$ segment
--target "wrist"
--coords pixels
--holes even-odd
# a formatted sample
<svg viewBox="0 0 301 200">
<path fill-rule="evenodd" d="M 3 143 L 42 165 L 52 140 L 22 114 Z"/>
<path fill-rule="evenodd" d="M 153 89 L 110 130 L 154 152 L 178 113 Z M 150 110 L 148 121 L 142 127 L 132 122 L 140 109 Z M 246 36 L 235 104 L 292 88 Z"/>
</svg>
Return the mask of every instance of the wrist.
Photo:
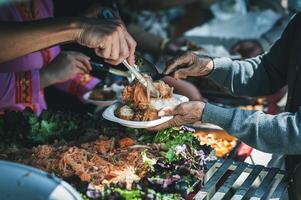
<svg viewBox="0 0 301 200">
<path fill-rule="evenodd" d="M 204 71 L 202 73 L 203 76 L 207 76 L 211 74 L 213 72 L 214 68 L 214 62 L 212 57 L 204 55 L 200 55 L 194 52 L 194 54 L 196 54 L 201 61 L 200 62 L 200 66 L 202 69 L 204 65 Z"/>
<path fill-rule="evenodd" d="M 199 115 L 200 120 L 201 120 L 204 112 L 203 112 L 205 108 L 206 104 L 205 102 L 201 101 L 199 103 L 200 113 L 200 117 Z"/>
<path fill-rule="evenodd" d="M 87 24 L 86 20 L 77 18 L 72 18 L 70 19 L 69 20 L 67 26 L 69 38 L 71 38 L 73 43 L 74 42 L 80 43 L 81 38 L 83 33 L 86 28 Z"/>
<path fill-rule="evenodd" d="M 212 58 L 208 57 L 209 60 L 210 58 L 210 60 L 207 65 L 206 68 L 206 76 L 209 76 L 214 70 L 214 63 Z"/>
</svg>

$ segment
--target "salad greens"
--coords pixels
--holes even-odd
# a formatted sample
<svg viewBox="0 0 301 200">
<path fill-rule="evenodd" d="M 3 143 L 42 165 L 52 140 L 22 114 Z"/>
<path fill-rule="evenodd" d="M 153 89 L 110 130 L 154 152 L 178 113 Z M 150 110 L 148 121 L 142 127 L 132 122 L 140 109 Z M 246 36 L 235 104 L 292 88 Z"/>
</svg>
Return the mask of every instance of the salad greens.
<svg viewBox="0 0 301 200">
<path fill-rule="evenodd" d="M 179 200 L 183 199 L 180 194 L 164 193 L 157 192 L 151 189 L 149 189 L 145 192 L 141 190 L 137 189 L 132 190 L 130 191 L 118 188 L 117 187 L 114 191 L 119 193 L 122 199 L 127 200 L 141 200 L 146 199 L 165 200 Z"/>
<path fill-rule="evenodd" d="M 139 190 L 135 189 L 131 190 L 131 191 L 118 188 L 114 189 L 114 191 L 119 193 L 121 197 L 125 200 L 141 200 L 142 198 L 142 194 L 140 193 L 143 193 Z"/>
<path fill-rule="evenodd" d="M 0 119 L 0 130 L 1 146 L 6 145 L 15 145 L 18 147 L 30 147 L 39 144 L 50 142 L 57 140 L 62 141 L 69 141 L 82 135 L 89 129 L 95 128 L 99 128 L 101 123 L 101 119 L 95 116 L 87 114 L 81 115 L 68 112 L 59 112 L 43 111 L 41 115 L 37 116 L 29 109 L 25 109 L 23 112 L 11 111 L 4 114 Z"/>
<path fill-rule="evenodd" d="M 157 160 L 153 158 L 152 159 L 148 157 L 147 156 L 147 150 L 143 150 L 145 151 L 141 152 L 142 159 L 145 166 L 147 167 L 152 171 L 154 171 L 154 166 L 157 162 Z"/>
<path fill-rule="evenodd" d="M 135 63 L 138 67 L 139 66 L 143 65 L 143 58 L 142 60 L 141 56 L 137 55 L 135 57 Z"/>
<path fill-rule="evenodd" d="M 143 199 L 158 200 L 179 200 L 183 199 L 197 187 L 201 187 L 203 176 L 203 170 L 206 162 L 212 160 L 203 149 L 193 135 L 193 130 L 184 127 L 167 129 L 152 135 L 145 130 L 130 129 L 117 126 L 114 124 L 108 124 L 98 116 L 87 114 L 79 114 L 67 112 L 58 112 L 44 111 L 40 116 L 36 116 L 31 110 L 26 109 L 24 112 L 8 112 L 0 118 L 0 149 L 9 146 L 14 148 L 25 147 L 31 147 L 35 145 L 54 142 L 78 141 L 88 131 L 94 131 L 110 137 L 129 137 L 134 138 L 142 145 L 148 144 L 149 149 L 142 151 L 141 155 L 144 165 L 150 169 L 144 178 L 134 184 L 132 190 L 126 190 L 124 186 L 120 185 L 111 185 L 100 193 L 92 193 L 99 195 L 96 199 L 114 199 L 137 200 Z M 88 200 L 92 198 L 91 191 L 86 185 L 90 183 L 72 180 L 70 182 L 76 184 L 76 188 L 82 192 L 83 199 Z M 154 148 L 154 143 L 159 144 L 158 147 Z M 118 156 L 114 159 L 118 162 Z"/>
<path fill-rule="evenodd" d="M 165 153 L 165 157 L 169 163 L 180 159 L 180 156 L 176 154 L 176 149 L 179 145 L 183 145 L 184 144 L 190 147 L 190 148 L 194 148 L 197 146 L 197 142 L 193 135 L 192 136 L 193 131 L 182 127 L 180 128 L 174 128 L 166 129 L 157 133 L 154 139 L 155 144 L 156 143 L 165 143 L 169 150 Z"/>
</svg>

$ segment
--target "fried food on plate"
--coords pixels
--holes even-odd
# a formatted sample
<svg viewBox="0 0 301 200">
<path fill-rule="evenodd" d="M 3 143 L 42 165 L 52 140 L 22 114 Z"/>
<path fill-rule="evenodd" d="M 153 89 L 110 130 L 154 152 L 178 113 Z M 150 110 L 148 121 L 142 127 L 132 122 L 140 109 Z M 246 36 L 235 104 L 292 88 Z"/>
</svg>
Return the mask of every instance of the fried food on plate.
<svg viewBox="0 0 301 200">
<path fill-rule="evenodd" d="M 123 104 L 116 109 L 115 114 L 118 117 L 125 120 L 136 121 L 149 121 L 159 119 L 158 111 L 153 104 L 156 104 L 156 101 L 171 99 L 173 96 L 173 88 L 168 85 L 162 81 L 154 82 L 155 87 L 156 87 L 160 94 L 160 97 L 157 99 L 150 98 L 150 94 L 149 90 L 142 85 L 139 81 L 135 80 L 129 85 L 125 87 L 122 93 L 121 97 Z M 147 81 L 151 81 L 151 77 L 146 77 Z"/>
</svg>

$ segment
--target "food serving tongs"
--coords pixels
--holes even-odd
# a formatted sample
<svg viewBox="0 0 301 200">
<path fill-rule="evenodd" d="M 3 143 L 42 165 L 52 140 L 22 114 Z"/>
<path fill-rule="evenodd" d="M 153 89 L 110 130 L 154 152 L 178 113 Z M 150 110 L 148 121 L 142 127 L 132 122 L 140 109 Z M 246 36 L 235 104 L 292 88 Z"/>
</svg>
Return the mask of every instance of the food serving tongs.
<svg viewBox="0 0 301 200">
<path fill-rule="evenodd" d="M 144 77 L 143 76 L 138 70 L 138 66 L 136 65 L 132 66 L 126 61 L 128 60 L 124 60 L 123 63 L 127 68 L 135 77 L 138 81 L 150 91 L 150 95 L 153 97 L 154 97 L 158 98 L 160 95 L 159 91 L 157 90 L 152 81 L 148 80 Z"/>
<path fill-rule="evenodd" d="M 154 84 L 150 81 L 148 81 L 142 76 L 140 72 L 137 71 L 137 67 L 138 68 L 136 65 L 132 66 L 126 61 L 128 60 L 124 60 L 123 63 L 127 69 L 131 72 L 140 83 L 145 86 L 150 93 L 151 96 L 154 97 L 158 98 L 160 95 L 159 91 L 155 88 Z M 117 19 L 117 18 L 111 8 L 105 7 L 104 7 L 101 12 L 98 15 L 99 18 L 107 19 L 108 20 Z"/>
<path fill-rule="evenodd" d="M 117 76 L 125 77 L 126 78 L 131 82 L 133 80 L 130 73 L 127 71 L 119 70 L 113 67 L 110 67 L 104 64 L 95 62 L 94 61 L 90 61 L 90 63 L 92 67 L 92 71 L 99 72 L 97 71 L 102 72 L 107 72 Z"/>
<path fill-rule="evenodd" d="M 151 75 L 146 69 L 145 73 L 143 70 L 140 72 L 139 68 L 140 69 L 144 67 L 139 67 L 136 65 L 132 66 L 125 60 L 123 63 L 129 71 L 125 71 L 116 69 L 112 67 L 107 66 L 101 63 L 90 61 L 90 63 L 93 69 L 93 71 L 97 72 L 98 71 L 106 72 L 119 76 L 127 78 L 129 82 L 132 82 L 135 78 L 144 86 L 149 89 L 150 93 L 152 97 L 159 97 L 160 94 L 151 81 L 146 80 L 141 73 L 144 73 L 150 75 Z"/>
</svg>

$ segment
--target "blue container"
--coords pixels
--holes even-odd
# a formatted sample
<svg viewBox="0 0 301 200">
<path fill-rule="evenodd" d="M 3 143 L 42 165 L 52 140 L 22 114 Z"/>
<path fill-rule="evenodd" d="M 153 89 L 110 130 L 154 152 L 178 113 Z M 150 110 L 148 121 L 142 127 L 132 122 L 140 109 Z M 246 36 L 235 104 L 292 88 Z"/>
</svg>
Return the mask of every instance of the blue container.
<svg viewBox="0 0 301 200">
<path fill-rule="evenodd" d="M 45 172 L 32 167 L 27 166 L 11 162 L 3 161 L 0 160 L 0 200 L 82 200 L 82 199 L 78 192 L 72 187 L 69 184 L 53 175 L 49 174 Z"/>
</svg>

